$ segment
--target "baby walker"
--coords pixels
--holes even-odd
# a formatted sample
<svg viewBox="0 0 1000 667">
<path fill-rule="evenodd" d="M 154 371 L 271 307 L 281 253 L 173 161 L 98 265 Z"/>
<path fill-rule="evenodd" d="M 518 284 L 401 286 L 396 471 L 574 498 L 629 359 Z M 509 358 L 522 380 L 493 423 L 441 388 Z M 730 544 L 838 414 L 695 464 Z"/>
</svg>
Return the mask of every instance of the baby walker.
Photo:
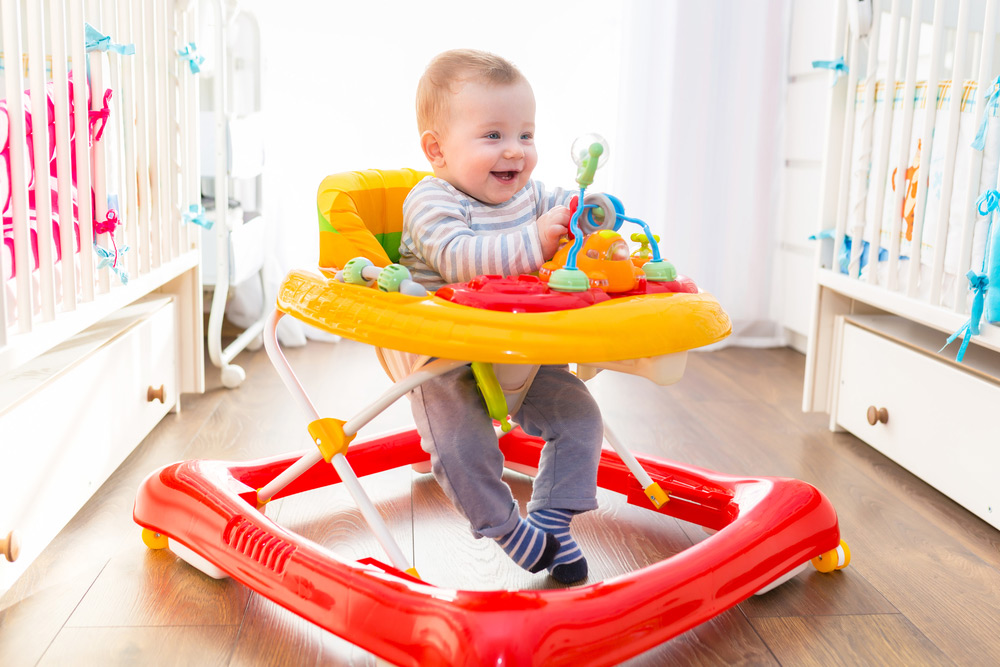
<svg viewBox="0 0 1000 667">
<path fill-rule="evenodd" d="M 850 560 L 831 502 L 815 488 L 795 479 L 727 475 L 652 457 L 632 455 L 609 430 L 600 462 L 598 485 L 624 495 L 627 502 L 717 531 L 700 543 L 659 563 L 604 581 L 566 589 L 469 591 L 444 589 L 419 579 L 357 478 L 401 466 L 427 464 L 416 430 L 355 441 L 360 430 L 389 405 L 426 380 L 472 361 L 490 414 L 498 423 L 499 443 L 509 468 L 536 471 L 543 443 L 508 425 L 508 398 L 498 384 L 492 364 L 576 363 L 583 378 L 606 368 L 644 376 L 662 385 L 678 381 L 683 373 L 686 351 L 725 338 L 732 325 L 718 302 L 664 260 L 647 223 L 627 216 L 616 197 L 585 192 L 608 151 L 604 141 L 594 135 L 574 144 L 579 194 L 573 203 L 569 240 L 537 276 L 483 276 L 427 294 L 397 263 L 403 198 L 425 174 L 409 170 L 352 172 L 326 178 L 319 191 L 322 276 L 294 270 L 286 277 L 265 331 L 265 346 L 274 366 L 308 418 L 307 429 L 316 447 L 304 452 L 244 463 L 194 460 L 171 464 L 149 475 L 138 491 L 133 515 L 149 548 L 167 548 L 209 576 L 232 578 L 312 622 L 393 663 L 410 665 L 537 664 L 615 664 L 657 645 L 794 576 L 811 562 L 823 572 L 845 567 Z M 278 347 L 275 328 L 285 314 L 349 339 L 437 358 L 396 383 L 373 403 L 348 420 L 320 416 Z M 335 483 L 345 484 L 387 555 L 388 564 L 373 557 L 351 562 L 272 522 L 263 512 L 267 502 Z M 626 221 L 641 225 L 640 249 L 630 256 L 627 243 L 617 231 Z"/>
</svg>

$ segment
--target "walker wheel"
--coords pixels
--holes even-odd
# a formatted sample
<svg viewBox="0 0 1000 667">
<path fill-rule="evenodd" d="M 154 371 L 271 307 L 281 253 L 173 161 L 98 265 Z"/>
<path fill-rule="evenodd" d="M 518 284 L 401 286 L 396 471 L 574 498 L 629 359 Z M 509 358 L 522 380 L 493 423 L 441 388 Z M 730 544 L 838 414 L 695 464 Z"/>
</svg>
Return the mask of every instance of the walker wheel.
<svg viewBox="0 0 1000 667">
<path fill-rule="evenodd" d="M 849 548 L 845 540 L 841 540 L 838 547 L 812 559 L 811 561 L 814 567 L 820 572 L 827 573 L 846 568 L 849 565 L 851 557 Z"/>
<path fill-rule="evenodd" d="M 226 365 L 221 370 L 221 380 L 223 385 L 227 388 L 234 388 L 239 387 L 246 378 L 246 373 L 240 366 L 234 365 Z"/>
<path fill-rule="evenodd" d="M 142 540 L 148 548 L 155 550 L 165 549 L 168 545 L 168 539 L 166 535 L 163 535 L 147 528 L 142 528 Z"/>
</svg>

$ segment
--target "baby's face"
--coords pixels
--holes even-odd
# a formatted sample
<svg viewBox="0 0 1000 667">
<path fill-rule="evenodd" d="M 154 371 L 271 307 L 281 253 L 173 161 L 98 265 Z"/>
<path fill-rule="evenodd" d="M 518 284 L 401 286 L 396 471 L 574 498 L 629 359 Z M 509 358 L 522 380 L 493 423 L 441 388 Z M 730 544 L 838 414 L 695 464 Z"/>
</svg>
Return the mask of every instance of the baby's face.
<svg viewBox="0 0 1000 667">
<path fill-rule="evenodd" d="M 443 165 L 435 165 L 435 174 L 477 200 L 490 204 L 504 203 L 526 185 L 537 162 L 534 138 L 535 101 L 529 83 L 522 81 L 508 85 L 488 85 L 476 82 L 465 83 L 451 98 L 448 114 L 449 121 L 440 138 Z"/>
</svg>

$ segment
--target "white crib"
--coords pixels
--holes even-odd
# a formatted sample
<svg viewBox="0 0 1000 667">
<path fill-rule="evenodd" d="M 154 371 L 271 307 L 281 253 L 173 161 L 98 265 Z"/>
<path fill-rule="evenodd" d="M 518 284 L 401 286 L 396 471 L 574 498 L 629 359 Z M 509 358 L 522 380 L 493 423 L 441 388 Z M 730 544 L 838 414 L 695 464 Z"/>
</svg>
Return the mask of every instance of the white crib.
<svg viewBox="0 0 1000 667">
<path fill-rule="evenodd" d="M 194 56 L 195 3 L 184 0 L 0 0 L 5 107 L 25 110 L 0 115 L 8 123 L 4 157 L 10 161 L 9 173 L 0 174 L 9 192 L 0 267 L 0 486 L 6 493 L 0 508 L 0 541 L 9 553 L 20 544 L 20 559 L 0 567 L 1 594 L 167 412 L 179 409 L 179 393 L 204 391 L 203 322 L 197 227 L 187 224 L 200 202 L 197 129 L 198 83 L 190 61 Z"/>
<path fill-rule="evenodd" d="M 1000 529 L 1000 438 L 994 414 L 1000 402 L 1000 327 L 972 315 L 976 301 L 967 273 L 981 274 L 987 254 L 1000 251 L 987 243 L 1000 223 L 985 193 L 999 189 L 1000 121 L 998 117 L 1000 1 L 994 0 L 850 0 L 840 3 L 835 42 L 842 45 L 849 72 L 831 88 L 820 202 L 820 229 L 831 231 L 817 247 L 817 282 L 808 350 L 803 409 L 830 412 L 830 428 L 848 430 Z M 942 351 L 948 337 L 973 321 L 982 325 L 961 356 L 962 335 Z M 984 128 L 985 145 L 980 151 L 971 145 Z M 1000 280 L 987 289 L 1000 290 Z"/>
</svg>

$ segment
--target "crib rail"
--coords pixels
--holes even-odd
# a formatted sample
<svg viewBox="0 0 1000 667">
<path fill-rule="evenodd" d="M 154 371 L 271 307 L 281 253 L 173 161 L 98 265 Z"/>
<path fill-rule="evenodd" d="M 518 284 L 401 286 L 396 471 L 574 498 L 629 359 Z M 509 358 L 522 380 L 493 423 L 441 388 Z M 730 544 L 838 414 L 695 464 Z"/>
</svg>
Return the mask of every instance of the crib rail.
<svg viewBox="0 0 1000 667">
<path fill-rule="evenodd" d="M 955 331 L 970 317 L 975 298 L 966 274 L 983 270 L 989 228 L 997 210 L 981 214 L 977 201 L 987 191 L 1000 189 L 1000 121 L 996 94 L 1000 65 L 997 48 L 999 0 L 876 0 L 870 29 L 865 33 L 843 15 L 843 51 L 850 75 L 839 79 L 831 96 L 831 123 L 824 164 L 833 165 L 823 181 L 821 226 L 830 232 L 817 250 L 820 282 L 877 308 L 887 309 L 943 331 Z M 986 325 L 976 341 L 1000 350 L 1000 327 Z M 978 150 L 971 145 L 981 129 L 985 129 L 985 147 Z"/>
<path fill-rule="evenodd" d="M 6 207 L 4 252 L 0 254 L 0 373 L 25 361 L 197 264 L 197 228 L 187 222 L 199 203 L 196 124 L 197 82 L 193 67 L 177 53 L 194 40 L 196 3 L 175 0 L 0 0 L 4 96 L 8 111 L 6 157 L 9 162 L 9 203 Z"/>
</svg>

